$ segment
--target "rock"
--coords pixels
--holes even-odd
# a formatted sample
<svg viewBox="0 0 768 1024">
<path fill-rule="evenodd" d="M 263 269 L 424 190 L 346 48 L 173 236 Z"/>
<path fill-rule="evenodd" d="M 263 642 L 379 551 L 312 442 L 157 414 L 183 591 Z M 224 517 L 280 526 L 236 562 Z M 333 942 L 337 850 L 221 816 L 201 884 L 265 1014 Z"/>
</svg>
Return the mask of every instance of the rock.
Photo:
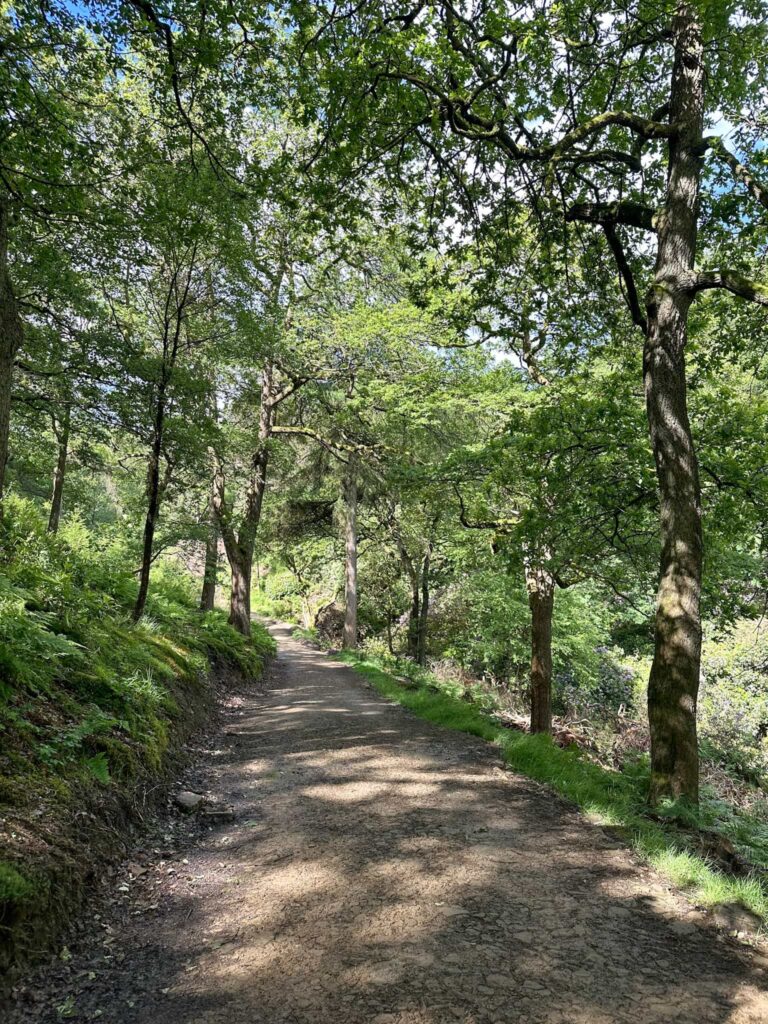
<svg viewBox="0 0 768 1024">
<path fill-rule="evenodd" d="M 234 821 L 236 816 L 233 805 L 212 805 L 202 809 L 202 816 L 207 823 L 212 824 L 219 824 Z"/>
<path fill-rule="evenodd" d="M 672 931 L 676 934 L 682 936 L 696 935 L 698 931 L 697 925 L 692 920 L 681 919 L 680 920 L 672 921 L 669 926 Z"/>
<path fill-rule="evenodd" d="M 718 867 L 729 873 L 739 875 L 748 875 L 753 867 L 745 858 L 741 856 L 728 838 L 715 832 L 702 832 L 698 838 L 698 844 L 707 858 L 714 861 Z"/>
<path fill-rule="evenodd" d="M 314 625 L 321 641 L 335 647 L 341 646 L 343 635 L 345 616 L 345 610 L 342 602 L 334 601 L 319 609 L 315 617 Z"/>
<path fill-rule="evenodd" d="M 744 932 L 748 934 L 754 934 L 762 927 L 762 919 L 742 906 L 735 904 L 716 904 L 712 910 L 715 923 L 719 928 L 732 932 Z"/>
<path fill-rule="evenodd" d="M 191 813 L 199 809 L 204 801 L 204 796 L 200 794 L 189 791 L 181 791 L 175 796 L 174 801 L 177 806 L 186 813 Z"/>
</svg>

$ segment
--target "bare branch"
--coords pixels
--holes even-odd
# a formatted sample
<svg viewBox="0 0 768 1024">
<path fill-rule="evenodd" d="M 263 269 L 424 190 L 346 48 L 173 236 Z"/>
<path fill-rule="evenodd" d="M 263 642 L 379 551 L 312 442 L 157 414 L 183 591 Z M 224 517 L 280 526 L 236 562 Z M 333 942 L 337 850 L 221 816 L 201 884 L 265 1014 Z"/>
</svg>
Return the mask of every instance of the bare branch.
<svg viewBox="0 0 768 1024">
<path fill-rule="evenodd" d="M 643 314 L 632 271 L 623 248 L 613 225 L 608 223 L 603 223 L 604 234 L 614 256 L 624 287 L 624 296 L 633 321 L 646 335 L 648 330 L 647 320 Z"/>
</svg>

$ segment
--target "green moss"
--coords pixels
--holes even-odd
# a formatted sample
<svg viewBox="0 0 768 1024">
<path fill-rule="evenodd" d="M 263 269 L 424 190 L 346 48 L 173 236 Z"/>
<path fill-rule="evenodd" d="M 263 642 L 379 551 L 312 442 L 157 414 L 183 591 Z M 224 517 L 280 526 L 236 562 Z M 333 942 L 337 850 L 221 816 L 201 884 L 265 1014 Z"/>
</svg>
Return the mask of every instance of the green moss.
<svg viewBox="0 0 768 1024">
<path fill-rule="evenodd" d="M 30 900 L 35 896 L 37 888 L 33 882 L 25 876 L 14 866 L 6 861 L 0 860 L 0 904 L 18 904 Z"/>
</svg>

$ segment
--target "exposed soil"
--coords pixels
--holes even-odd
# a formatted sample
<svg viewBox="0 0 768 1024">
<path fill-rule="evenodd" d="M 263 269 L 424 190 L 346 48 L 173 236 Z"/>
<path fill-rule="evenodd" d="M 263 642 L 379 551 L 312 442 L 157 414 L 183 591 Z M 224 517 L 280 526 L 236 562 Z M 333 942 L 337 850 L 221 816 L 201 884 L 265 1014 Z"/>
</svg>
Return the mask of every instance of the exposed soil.
<svg viewBox="0 0 768 1024">
<path fill-rule="evenodd" d="M 112 1024 L 418 1024 L 515 1022 L 748 1024 L 768 1021 L 768 966 L 757 953 L 732 948 L 701 922 L 699 916 L 605 833 L 543 788 L 502 769 L 495 749 L 474 738 L 432 726 L 377 697 L 353 671 L 292 640 L 288 626 L 274 628 L 281 646 L 266 692 L 231 697 L 216 741 L 184 785 L 201 787 L 236 809 L 236 821 L 211 827 L 189 818 L 167 824 L 155 850 L 174 849 L 173 857 L 147 851 L 76 946 L 26 990 L 13 1022 L 97 1019 Z"/>
</svg>

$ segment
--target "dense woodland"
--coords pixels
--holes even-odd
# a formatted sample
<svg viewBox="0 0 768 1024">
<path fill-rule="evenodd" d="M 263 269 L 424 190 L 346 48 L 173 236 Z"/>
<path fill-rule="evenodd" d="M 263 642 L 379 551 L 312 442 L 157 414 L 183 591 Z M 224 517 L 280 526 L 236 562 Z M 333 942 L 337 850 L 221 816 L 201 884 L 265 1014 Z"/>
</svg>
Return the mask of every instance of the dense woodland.
<svg viewBox="0 0 768 1024">
<path fill-rule="evenodd" d="M 271 644 L 254 615 L 294 620 L 308 639 L 392 674 L 436 687 L 511 724 L 577 746 L 588 765 L 630 785 L 655 812 L 720 829 L 752 864 L 768 866 L 768 638 L 764 621 L 768 596 L 768 249 L 768 11 L 763 0 L 472 0 L 254 3 L 148 0 L 109 3 L 10 0 L 0 12 L 0 719 L 3 801 L 20 814 L 28 798 L 86 778 L 103 788 L 162 757 L 174 693 L 214 655 L 257 671 Z M 0 878 L 10 895 L 24 895 L 24 876 L 3 861 Z M 756 881 L 751 905 L 765 909 L 768 898 Z"/>
</svg>

